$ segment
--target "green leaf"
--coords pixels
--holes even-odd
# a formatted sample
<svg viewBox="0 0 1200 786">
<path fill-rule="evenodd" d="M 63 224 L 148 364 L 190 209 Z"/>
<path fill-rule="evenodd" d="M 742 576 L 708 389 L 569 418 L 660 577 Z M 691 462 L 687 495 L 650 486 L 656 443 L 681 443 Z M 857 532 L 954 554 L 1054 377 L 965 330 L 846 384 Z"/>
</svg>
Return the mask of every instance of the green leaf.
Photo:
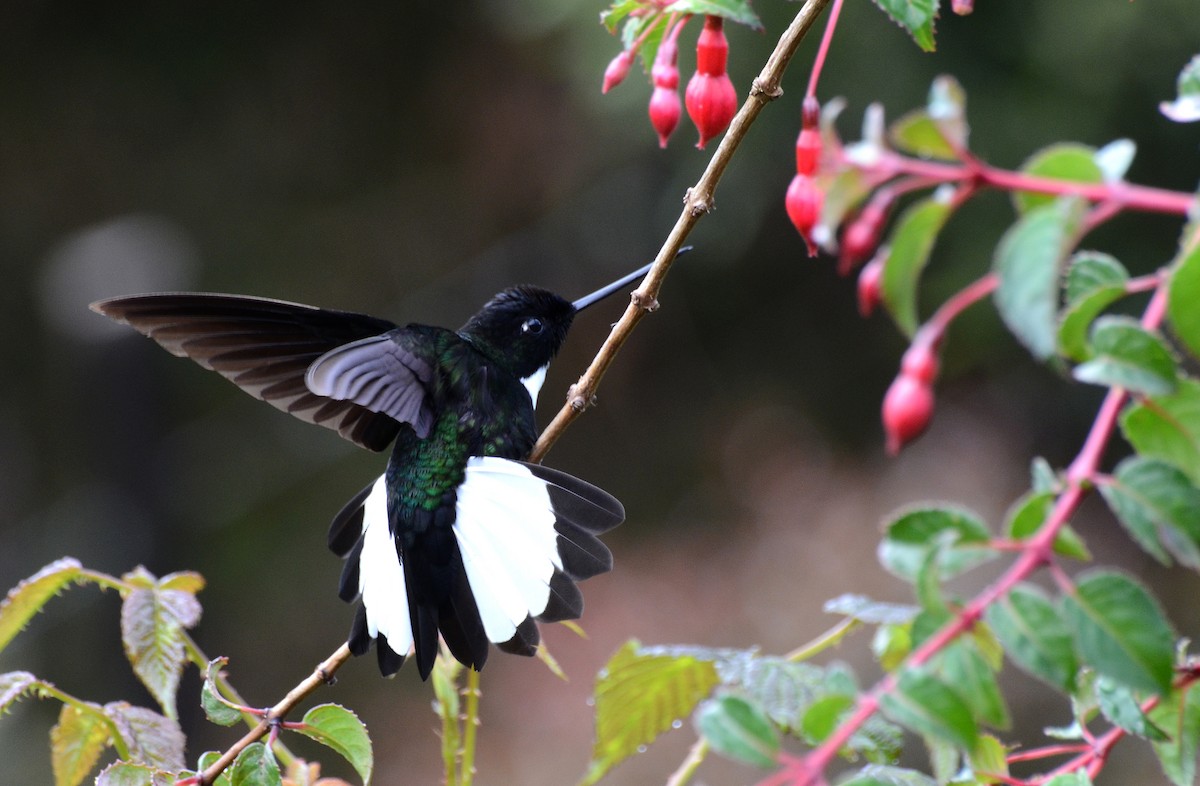
<svg viewBox="0 0 1200 786">
<path fill-rule="evenodd" d="M 1010 509 L 1006 516 L 1005 531 L 1012 540 L 1024 540 L 1034 535 L 1046 521 L 1054 506 L 1057 494 L 1049 490 L 1037 493 L 1030 492 L 1018 499 Z M 1077 533 L 1064 524 L 1056 535 L 1052 548 L 1059 555 L 1083 561 L 1091 560 L 1091 554 Z"/>
<path fill-rule="evenodd" d="M 871 650 L 885 671 L 892 671 L 900 665 L 912 649 L 911 624 L 901 625 L 883 625 L 878 628 L 872 640 Z"/>
<path fill-rule="evenodd" d="M 622 45 L 624 49 L 628 49 L 637 41 L 641 41 L 638 51 L 638 56 L 646 73 L 650 74 L 665 31 L 669 15 L 634 15 L 627 18 L 621 32 Z"/>
<path fill-rule="evenodd" d="M 696 724 L 699 732 L 717 752 L 729 758 L 762 768 L 770 767 L 775 764 L 780 748 L 779 733 L 759 707 L 739 696 L 725 695 L 704 702 L 697 713 Z"/>
<path fill-rule="evenodd" d="M 32 576 L 22 581 L 10 591 L 0 605 L 0 652 L 4 649 L 11 641 L 42 608 L 47 602 L 71 582 L 79 577 L 82 567 L 76 559 L 64 558 L 47 565 Z"/>
<path fill-rule="evenodd" d="M 1123 266 L 1114 257 L 1094 251 L 1081 251 L 1072 256 L 1068 266 L 1065 290 L 1066 305 L 1061 314 L 1058 330 L 1058 344 L 1060 352 L 1073 360 L 1080 362 L 1088 359 L 1087 333 L 1093 321 L 1106 308 L 1125 294 L 1125 287 L 1129 277 Z"/>
<path fill-rule="evenodd" d="M 844 594 L 826 602 L 822 610 L 827 613 L 843 615 L 868 624 L 877 625 L 899 624 L 910 622 L 920 609 L 912 605 L 875 601 L 865 596 L 852 594 Z"/>
<path fill-rule="evenodd" d="M 991 776 L 1005 776 L 1009 774 L 1007 758 L 1008 751 L 1000 740 L 990 734 L 981 734 L 977 744 L 969 753 L 968 762 L 972 772 L 976 775 L 978 783 L 995 783 L 1000 782 L 998 777 Z"/>
<path fill-rule="evenodd" d="M 641 0 L 615 0 L 611 6 L 600 14 L 600 21 L 607 29 L 610 34 L 615 34 L 620 23 L 628 17 L 630 13 L 643 7 Z"/>
<path fill-rule="evenodd" d="M 1059 612 L 1041 591 L 1032 585 L 1019 584 L 1007 594 L 990 605 L 985 612 L 985 620 L 1004 646 L 1006 653 L 1018 667 L 1058 689 L 1069 692 L 1074 690 L 1078 666 L 1069 629 Z"/>
<path fill-rule="evenodd" d="M 1033 493 L 1060 491 L 1063 485 L 1054 469 L 1046 459 L 1040 456 L 1034 458 L 1031 462 L 1031 482 Z"/>
<path fill-rule="evenodd" d="M 1098 674 L 1109 677 L 1136 690 L 1163 693 L 1169 690 L 1173 671 L 1173 634 L 1158 605 L 1147 590 L 1131 579 L 1119 573 L 1097 570 L 1086 573 L 1076 584 L 1076 592 L 1063 597 L 1064 615 L 1073 635 L 1077 650 L 1085 663 L 1092 666 Z"/>
<path fill-rule="evenodd" d="M 1105 175 L 1095 159 L 1096 152 L 1094 148 L 1076 143 L 1061 143 L 1052 145 L 1037 152 L 1022 166 L 1021 172 L 1029 175 L 1085 183 L 1102 183 Z M 1045 206 L 1055 201 L 1054 195 L 1023 191 L 1014 191 L 1012 196 L 1017 213 L 1026 213 L 1036 208 Z"/>
<path fill-rule="evenodd" d="M 1077 770 L 1072 772 L 1064 773 L 1057 775 L 1045 782 L 1044 786 L 1093 786 L 1092 779 L 1088 776 L 1087 771 Z"/>
<path fill-rule="evenodd" d="M 1119 684 L 1105 677 L 1100 677 L 1095 684 L 1095 692 L 1099 707 L 1104 717 L 1117 726 L 1134 735 L 1153 741 L 1165 741 L 1169 737 L 1152 722 L 1142 710 L 1135 695 L 1127 686 Z"/>
<path fill-rule="evenodd" d="M 41 686 L 42 682 L 33 674 L 25 671 L 16 671 L 0 674 L 0 716 L 10 709 L 12 705 L 28 694 Z"/>
<path fill-rule="evenodd" d="M 881 290 L 883 302 L 901 330 L 910 337 L 914 334 L 918 323 L 917 310 L 917 284 L 928 261 L 938 234 L 949 217 L 951 208 L 947 197 L 939 192 L 908 207 L 897 221 L 887 242 L 888 251 L 884 262 Z"/>
<path fill-rule="evenodd" d="M 1166 345 L 1160 338 L 1141 327 L 1136 320 L 1121 316 L 1106 316 L 1095 320 L 1090 339 L 1090 352 L 1092 359 L 1076 367 L 1073 373 L 1076 379 L 1083 382 L 1114 387 L 1122 387 L 1132 392 L 1150 395 L 1164 395 L 1174 392 L 1177 386 L 1178 372 L 1175 361 Z"/>
<path fill-rule="evenodd" d="M 1122 182 L 1136 154 L 1136 145 L 1131 139 L 1117 139 L 1096 151 L 1094 155 L 1094 160 L 1101 172 L 1104 182 L 1112 184 Z"/>
<path fill-rule="evenodd" d="M 1167 316 L 1172 331 L 1187 348 L 1194 357 L 1200 357 L 1200 278 L 1200 243 L 1196 243 L 1190 250 L 1180 254 L 1172 266 L 1171 278 L 1168 293 Z"/>
<path fill-rule="evenodd" d="M 896 23 L 906 30 L 923 51 L 930 52 L 935 51 L 935 24 L 938 14 L 938 0 L 875 0 L 876 4 Z"/>
<path fill-rule="evenodd" d="M 1124 436 L 1138 453 L 1146 457 L 1161 459 L 1179 468 L 1196 484 L 1200 484 L 1200 382 L 1190 379 L 1183 379 L 1173 394 L 1148 398 L 1127 409 L 1122 416 L 1121 425 Z"/>
<path fill-rule="evenodd" d="M 95 782 L 95 786 L 173 786 L 177 779 L 174 773 L 147 765 L 128 762 L 115 762 L 100 772 Z"/>
<path fill-rule="evenodd" d="M 942 75 L 935 78 L 931 86 L 927 104 L 928 114 L 937 127 L 941 135 L 953 149 L 964 150 L 968 147 L 969 129 L 966 122 L 965 112 L 966 94 L 960 83 L 953 76 Z"/>
<path fill-rule="evenodd" d="M 944 740 L 966 749 L 972 749 L 977 739 L 977 728 L 969 707 L 953 689 L 923 669 L 909 669 L 900 675 L 896 689 L 882 698 L 882 709 L 890 719 L 919 734 Z"/>
<path fill-rule="evenodd" d="M 282 780 L 278 764 L 272 752 L 261 742 L 253 742 L 241 751 L 231 766 L 230 775 L 231 786 L 281 786 Z"/>
<path fill-rule="evenodd" d="M 1131 536 L 1144 550 L 1163 564 L 1170 564 L 1170 555 L 1189 568 L 1200 571 L 1200 492 L 1180 470 L 1160 460 L 1134 456 L 1121 462 L 1110 481 L 1100 484 L 1099 489 L 1115 515 Z"/>
<path fill-rule="evenodd" d="M 745 25 L 755 30 L 763 30 L 762 22 L 749 4 L 748 0 L 677 0 L 665 9 L 667 13 L 686 13 L 696 15 L 708 15 L 719 16 L 731 21 Z"/>
<path fill-rule="evenodd" d="M 1007 230 L 997 246 L 992 267 L 1000 280 L 993 297 L 1001 317 L 1010 330 L 1036 358 L 1046 360 L 1055 352 L 1057 331 L 1056 316 L 1060 264 L 1074 239 L 1082 214 L 1082 204 L 1079 200 L 1064 198 L 1027 211 Z"/>
<path fill-rule="evenodd" d="M 123 578 L 134 587 L 124 597 L 121 616 L 122 638 L 126 652 L 135 672 L 169 718 L 176 718 L 176 693 L 186 658 L 184 648 L 184 630 L 197 624 L 201 613 L 200 604 L 190 592 L 182 589 L 166 589 L 145 570 L 140 568 Z M 194 586 L 193 582 L 172 576 L 172 584 Z"/>
<path fill-rule="evenodd" d="M 638 642 L 630 640 L 614 655 L 598 675 L 595 691 L 596 735 L 591 762 L 583 784 L 594 784 L 611 768 L 653 741 L 677 721 L 688 716 L 720 681 L 713 661 L 697 654 L 643 653 Z"/>
<path fill-rule="evenodd" d="M 306 712 L 302 720 L 302 724 L 296 731 L 334 750 L 349 762 L 365 783 L 369 783 L 373 769 L 373 757 L 372 746 L 366 727 L 355 713 L 339 705 L 329 703 L 314 707 Z"/>
<path fill-rule="evenodd" d="M 1000 729 L 1009 728 L 1010 717 L 992 670 L 979 652 L 969 640 L 961 638 L 945 648 L 931 663 L 930 668 L 946 684 L 952 687 L 969 708 L 975 721 Z"/>
<path fill-rule="evenodd" d="M 103 706 L 104 713 L 112 720 L 135 762 L 170 771 L 182 770 L 185 766 L 184 759 L 185 738 L 177 722 L 148 709 L 131 705 L 126 702 L 111 702 Z"/>
<path fill-rule="evenodd" d="M 810 664 L 790 662 L 783 658 L 750 656 L 743 659 L 738 659 L 739 668 L 735 672 L 730 663 L 718 664 L 718 673 L 725 685 L 740 684 L 744 694 L 763 710 L 772 721 L 785 731 L 799 728 L 802 715 L 816 698 L 828 691 L 826 670 Z"/>
<path fill-rule="evenodd" d="M 996 555 L 986 547 L 991 537 L 987 528 L 973 513 L 953 506 L 915 508 L 902 513 L 887 526 L 886 535 L 879 548 L 879 558 L 884 567 L 898 577 L 910 582 L 916 581 L 928 554 L 937 550 L 940 578 L 947 579 Z"/>
<path fill-rule="evenodd" d="M 957 160 L 958 156 L 955 151 L 946 140 L 938 126 L 924 108 L 905 113 L 888 128 L 888 138 L 893 147 L 902 152 L 921 157 L 944 160 Z"/>
<path fill-rule="evenodd" d="M 241 718 L 241 710 L 234 704 L 223 697 L 216 682 L 219 671 L 226 665 L 228 659 L 224 657 L 219 657 L 209 662 L 202 687 L 201 698 L 201 705 L 209 721 L 222 726 L 231 726 L 237 723 Z"/>
<path fill-rule="evenodd" d="M 1181 690 L 1173 690 L 1149 714 L 1150 721 L 1166 732 L 1168 739 L 1164 741 L 1154 742 L 1153 746 L 1167 777 L 1177 786 L 1192 786 L 1195 782 L 1198 745 L 1200 741 L 1200 690 L 1193 684 Z"/>
<path fill-rule="evenodd" d="M 78 786 L 95 767 L 101 755 L 110 743 L 110 729 L 102 709 L 96 705 L 89 705 L 89 711 L 65 703 L 61 709 L 58 722 L 50 731 L 51 749 L 51 761 L 56 786 Z"/>
<path fill-rule="evenodd" d="M 812 703 L 802 717 L 800 729 L 806 740 L 811 744 L 816 745 L 822 742 L 836 729 L 844 715 L 855 706 L 855 701 L 852 696 L 841 694 L 832 694 Z"/>
<path fill-rule="evenodd" d="M 825 196 L 818 225 L 814 230 L 814 234 L 823 234 L 827 237 L 836 237 L 837 231 L 851 211 L 864 200 L 871 190 L 860 168 L 847 168 L 840 171 L 817 173 L 817 187 Z"/>
<path fill-rule="evenodd" d="M 1180 73 L 1177 79 L 1177 97 L 1175 101 L 1160 103 L 1160 111 L 1170 120 L 1181 123 L 1193 122 L 1200 119 L 1200 54 L 1190 60 Z"/>
<path fill-rule="evenodd" d="M 936 781 L 925 774 L 914 770 L 897 767 L 872 764 L 853 774 L 849 778 L 839 781 L 839 786 L 936 786 Z"/>
</svg>

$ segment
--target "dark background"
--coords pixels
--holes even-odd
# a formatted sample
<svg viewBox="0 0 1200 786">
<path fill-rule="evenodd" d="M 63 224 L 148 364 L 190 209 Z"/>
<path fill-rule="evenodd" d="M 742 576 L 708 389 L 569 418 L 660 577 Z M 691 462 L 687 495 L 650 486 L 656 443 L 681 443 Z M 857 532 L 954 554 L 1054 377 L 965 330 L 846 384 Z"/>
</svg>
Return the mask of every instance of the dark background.
<svg viewBox="0 0 1200 786">
<path fill-rule="evenodd" d="M 651 258 L 678 214 L 683 193 L 707 163 L 686 120 L 662 153 L 644 116 L 649 89 L 638 72 L 607 97 L 598 92 L 603 68 L 620 46 L 595 23 L 600 5 L 562 0 L 377 3 L 97 3 L 9 1 L 0 12 L 0 254 L 4 376 L 0 386 L 0 588 L 67 554 L 105 572 L 199 570 L 208 581 L 197 639 L 209 654 L 230 656 L 233 679 L 253 704 L 271 705 L 341 642 L 352 614 L 334 594 L 340 563 L 323 548 L 327 520 L 385 461 L 251 400 L 223 381 L 88 312 L 91 299 L 140 291 L 194 289 L 258 294 L 448 326 L 460 325 L 492 292 L 515 282 L 539 283 L 573 298 Z M 814 35 L 794 62 L 781 100 L 765 109 L 717 191 L 717 207 L 689 239 L 698 248 L 671 272 L 657 313 L 643 323 L 605 381 L 597 408 L 573 426 L 548 459 L 618 494 L 630 517 L 610 538 L 617 570 L 587 583 L 586 641 L 554 625 L 545 636 L 571 678 L 563 684 L 538 663 L 496 654 L 485 673 L 478 783 L 571 784 L 585 769 L 592 734 L 586 698 L 597 669 L 626 638 L 787 651 L 830 626 L 821 602 L 846 591 L 905 601 L 910 592 L 875 565 L 878 523 L 894 507 L 928 498 L 960 501 L 995 523 L 1025 487 L 1032 455 L 1063 466 L 1079 447 L 1102 391 L 1070 385 L 1030 360 L 984 305 L 953 327 L 932 431 L 897 460 L 884 459 L 877 409 L 904 345 L 886 318 L 858 319 L 852 281 L 835 277 L 830 259 L 808 260 L 782 209 Z M 1051 141 L 1138 141 L 1130 180 L 1189 191 L 1197 184 L 1198 127 L 1170 124 L 1155 109 L 1200 41 L 1195 0 L 979 1 L 974 16 L 940 21 L 938 54 L 923 54 L 869 2 L 847 2 L 819 94 L 848 97 L 841 133 L 855 139 L 864 106 L 878 99 L 892 119 L 921 103 L 934 75 L 952 72 L 968 90 L 973 149 L 994 164 L 1013 167 Z M 0 657 L 0 671 L 28 669 L 87 700 L 151 703 L 123 660 L 115 595 L 77 587 L 55 602 Z M 437 782 L 440 763 L 430 691 L 409 668 L 385 683 L 368 660 L 352 662 L 314 700 L 345 702 L 371 727 L 380 784 Z M 983 194 L 950 222 L 927 276 L 925 308 L 982 272 L 1012 213 L 1003 195 Z M 1099 557 L 1151 576 L 1183 634 L 1196 632 L 1195 577 L 1155 570 L 1093 501 L 1075 522 Z M 29 699 L 0 721 L 0 782 L 50 783 L 47 735 L 58 705 Z M 1087 240 L 1144 273 L 1171 257 L 1178 219 L 1123 216 Z M 614 302 L 581 317 L 542 394 L 542 418 L 548 420 L 622 308 Z M 759 0 L 766 33 L 731 27 L 731 76 L 742 95 L 798 5 Z M 1007 668 L 1022 739 L 1036 744 L 1041 726 L 1068 722 L 1066 704 Z M 610 783 L 661 783 L 691 742 L 685 729 L 612 774 Z M 235 738 L 198 718 L 192 672 L 180 695 L 190 760 Z M 1107 770 L 1108 783 L 1156 781 L 1158 768 L 1127 741 Z M 752 782 L 751 772 L 717 762 L 700 771 L 705 783 Z M 872 675 L 864 635 L 839 652 Z M 696 22 L 681 38 L 683 79 L 690 75 Z M 334 773 L 347 773 L 333 754 L 320 754 Z"/>
</svg>

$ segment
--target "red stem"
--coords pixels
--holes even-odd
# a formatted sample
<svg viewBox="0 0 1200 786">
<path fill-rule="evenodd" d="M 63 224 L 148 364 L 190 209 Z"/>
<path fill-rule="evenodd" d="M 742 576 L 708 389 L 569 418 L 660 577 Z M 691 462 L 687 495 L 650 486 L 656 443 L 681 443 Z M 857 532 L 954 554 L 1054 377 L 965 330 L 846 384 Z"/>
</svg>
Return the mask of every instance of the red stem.
<svg viewBox="0 0 1200 786">
<path fill-rule="evenodd" d="M 834 0 L 828 16 L 827 22 L 810 75 L 805 97 L 814 97 L 817 85 L 830 45 L 833 34 L 837 24 L 843 0 Z"/>
</svg>

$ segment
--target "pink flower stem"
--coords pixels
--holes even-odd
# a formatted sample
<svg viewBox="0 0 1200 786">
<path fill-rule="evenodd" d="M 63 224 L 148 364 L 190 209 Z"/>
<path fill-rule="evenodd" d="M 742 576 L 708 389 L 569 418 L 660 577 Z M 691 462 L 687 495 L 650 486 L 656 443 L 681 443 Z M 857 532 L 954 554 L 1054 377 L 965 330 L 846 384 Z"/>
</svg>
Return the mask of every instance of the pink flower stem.
<svg viewBox="0 0 1200 786">
<path fill-rule="evenodd" d="M 1040 567 L 1053 563 L 1052 548 L 1055 537 L 1077 509 L 1091 487 L 1090 478 L 1098 471 L 1104 450 L 1113 434 L 1121 408 L 1127 399 L 1126 391 L 1113 387 L 1104 399 L 1082 448 L 1066 471 L 1066 487 L 1058 497 L 1045 523 L 1026 543 L 1025 547 L 1005 573 L 973 599 L 949 622 L 909 655 L 905 662 L 895 671 L 888 674 L 858 698 L 855 709 L 828 738 L 802 758 L 786 764 L 783 772 L 794 786 L 817 786 L 824 782 L 824 771 L 853 735 L 879 710 L 882 698 L 896 690 L 899 672 L 924 665 L 958 637 L 972 628 L 989 606 L 1001 598 Z M 1155 329 L 1165 316 L 1167 287 L 1158 286 L 1140 322 L 1144 328 Z M 1116 743 L 1111 731 L 1099 739 L 1088 755 L 1088 762 L 1100 761 L 1093 752 Z M 780 784 L 777 773 L 767 783 Z"/>
<path fill-rule="evenodd" d="M 807 97 L 815 97 L 816 88 L 831 42 L 832 37 L 837 24 L 843 0 L 834 0 L 828 16 L 827 23 L 810 73 L 809 80 L 805 95 Z"/>
</svg>

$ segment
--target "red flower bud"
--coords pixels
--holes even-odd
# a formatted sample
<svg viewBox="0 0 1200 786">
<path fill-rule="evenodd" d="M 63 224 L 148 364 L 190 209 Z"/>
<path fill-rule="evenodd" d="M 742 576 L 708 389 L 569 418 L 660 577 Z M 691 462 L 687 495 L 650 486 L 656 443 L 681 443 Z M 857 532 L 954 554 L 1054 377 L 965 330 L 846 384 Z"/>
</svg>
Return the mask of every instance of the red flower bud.
<svg viewBox="0 0 1200 786">
<path fill-rule="evenodd" d="M 668 138 L 677 126 L 681 116 L 681 104 L 677 90 L 659 86 L 655 88 L 651 96 L 648 109 L 651 122 L 658 135 L 661 148 L 665 148 L 668 142 Z"/>
<path fill-rule="evenodd" d="M 785 206 L 789 217 L 806 244 L 809 256 L 816 256 L 816 248 L 811 239 L 811 231 L 820 218 L 824 199 L 823 193 L 810 176 L 798 174 L 792 180 L 785 197 Z"/>
<path fill-rule="evenodd" d="M 677 126 L 682 113 L 678 90 L 679 74 L 677 64 L 677 45 L 674 33 L 670 30 L 664 37 L 657 52 L 651 74 L 652 81 L 655 87 L 650 100 L 648 109 L 651 122 L 658 135 L 661 148 L 666 148 L 669 137 Z"/>
<path fill-rule="evenodd" d="M 865 318 L 869 317 L 882 301 L 881 286 L 885 255 L 880 253 L 862 268 L 857 281 L 857 293 L 858 307 L 860 315 Z"/>
<path fill-rule="evenodd" d="M 843 232 L 838 269 L 839 274 L 846 275 L 855 267 L 870 257 L 875 250 L 878 243 L 886 216 L 886 209 L 872 200 L 846 228 Z"/>
<path fill-rule="evenodd" d="M 621 83 L 629 73 L 634 57 L 633 51 L 627 49 L 618 54 L 608 65 L 604 74 L 602 88 L 602 94 L 606 94 L 611 89 Z"/>
<path fill-rule="evenodd" d="M 805 175 L 812 175 L 816 173 L 821 155 L 822 143 L 819 131 L 815 129 L 804 128 L 799 133 L 795 148 L 797 173 Z"/>
<path fill-rule="evenodd" d="M 901 373 L 926 384 L 931 384 L 935 380 L 940 369 L 940 364 L 933 343 L 927 340 L 923 340 L 919 333 L 917 338 L 904 354 L 901 361 Z"/>
<path fill-rule="evenodd" d="M 920 436 L 930 422 L 934 407 L 934 397 L 932 388 L 928 383 L 906 374 L 902 371 L 887 390 L 883 401 L 881 414 L 886 437 L 886 449 L 889 454 L 896 455 L 903 446 Z"/>
<path fill-rule="evenodd" d="M 974 0 L 952 0 L 952 12 L 958 15 L 968 15 L 973 12 Z"/>
<path fill-rule="evenodd" d="M 723 19 L 718 16 L 706 16 L 704 25 L 697 42 L 697 70 L 689 81 L 685 95 L 685 103 L 689 116 L 699 132 L 698 148 L 703 149 L 707 141 L 720 134 L 727 128 L 737 110 L 737 93 L 726 71 L 728 52 L 728 44 L 723 31 Z"/>
</svg>

